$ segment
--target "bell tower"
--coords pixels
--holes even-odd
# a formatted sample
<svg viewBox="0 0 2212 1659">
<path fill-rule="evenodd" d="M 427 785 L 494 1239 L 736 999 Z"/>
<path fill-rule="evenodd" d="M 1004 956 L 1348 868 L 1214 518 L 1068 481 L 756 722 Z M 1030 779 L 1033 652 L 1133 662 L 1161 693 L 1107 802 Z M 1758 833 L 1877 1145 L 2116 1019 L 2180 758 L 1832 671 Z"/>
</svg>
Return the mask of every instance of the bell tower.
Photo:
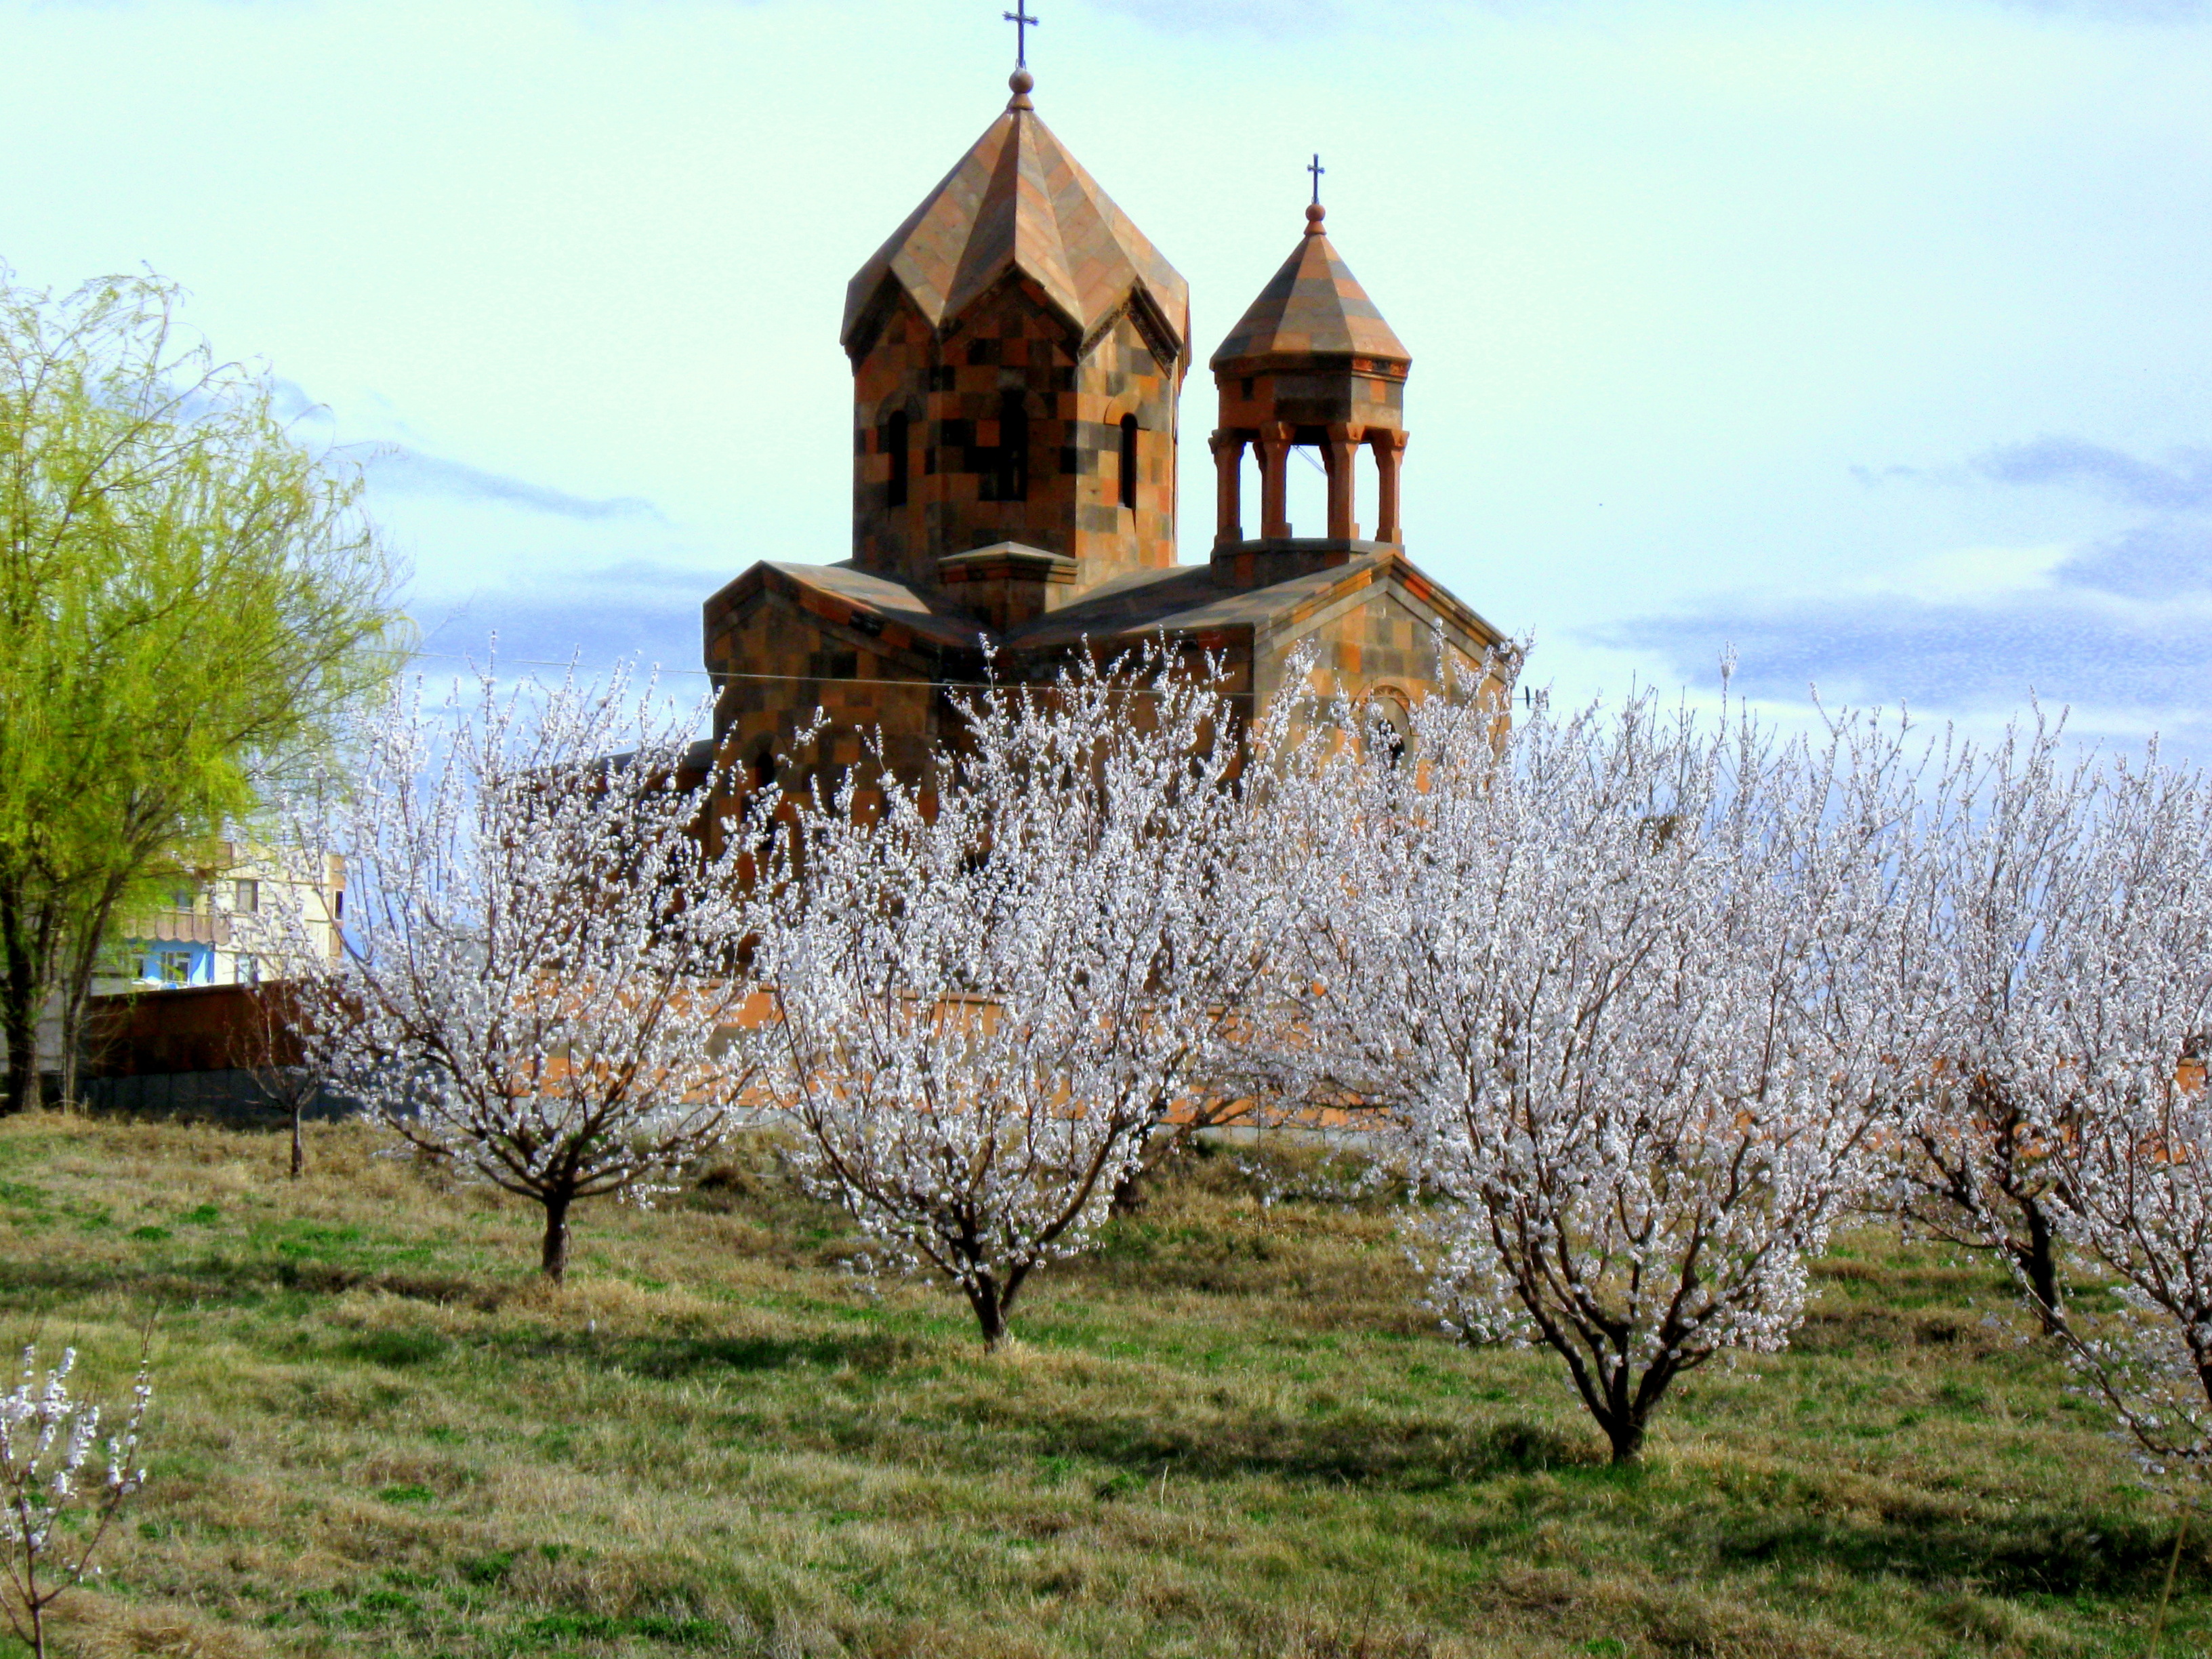
<svg viewBox="0 0 2212 1659">
<path fill-rule="evenodd" d="M 1217 467 L 1216 573 L 1242 586 L 1281 579 L 1297 568 L 1342 563 L 1355 553 L 1402 544 L 1399 484 L 1404 446 L 1403 394 L 1411 358 L 1324 233 L 1316 156 L 1315 195 L 1299 245 L 1259 295 L 1210 360 L 1219 400 L 1219 422 L 1210 441 Z M 1293 527 L 1287 516 L 1285 470 L 1291 449 L 1305 445 L 1320 450 L 1328 482 L 1326 526 Z M 1255 537 L 1248 537 L 1242 493 L 1243 457 L 1249 447 L 1257 460 L 1261 487 Z M 1363 537 L 1357 464 L 1364 449 L 1374 457 L 1373 536 Z"/>
</svg>

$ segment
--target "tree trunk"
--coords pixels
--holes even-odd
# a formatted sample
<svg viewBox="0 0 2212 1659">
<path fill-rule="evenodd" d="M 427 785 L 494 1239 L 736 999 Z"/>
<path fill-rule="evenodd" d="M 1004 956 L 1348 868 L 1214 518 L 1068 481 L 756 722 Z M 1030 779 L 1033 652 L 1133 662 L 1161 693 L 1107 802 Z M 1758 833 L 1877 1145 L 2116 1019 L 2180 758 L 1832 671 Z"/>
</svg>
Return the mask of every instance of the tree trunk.
<svg viewBox="0 0 2212 1659">
<path fill-rule="evenodd" d="M 1129 1216 L 1142 1210 L 1146 1200 L 1145 1187 L 1149 1172 L 1141 1161 L 1128 1169 L 1116 1186 L 1109 1200 L 1109 1215 L 1116 1218 Z"/>
<path fill-rule="evenodd" d="M 23 1112 L 35 1101 L 38 1076 L 36 1003 L 31 1004 L 27 1018 L 21 999 L 12 994 L 12 988 L 0 988 L 0 1036 L 4 1036 L 8 1065 L 3 1088 L 0 1088 L 0 1113 L 12 1115 Z"/>
<path fill-rule="evenodd" d="M 987 1277 L 967 1287 L 966 1292 L 979 1322 L 979 1328 L 987 1353 L 1000 1349 L 1007 1334 L 1006 1310 L 1010 1297 L 1002 1293 L 996 1283 Z"/>
<path fill-rule="evenodd" d="M 37 1102 L 39 1085 L 37 1032 L 47 980 L 45 930 L 28 915 L 20 884 L 11 882 L 0 896 L 0 1041 L 4 1041 L 8 1068 L 0 1082 L 0 1114 L 18 1115 Z"/>
<path fill-rule="evenodd" d="M 1611 1462 L 1617 1467 L 1634 1464 L 1638 1461 L 1645 1433 L 1644 1423 L 1631 1411 L 1610 1418 L 1601 1425 L 1607 1435 L 1611 1449 Z"/>
<path fill-rule="evenodd" d="M 84 1029 L 93 981 L 98 968 L 100 947 L 106 936 L 124 884 L 112 879 L 79 922 L 82 933 L 65 945 L 60 989 L 59 1056 L 61 1067 L 61 1107 L 66 1111 L 75 1108 L 84 1048 Z"/>
<path fill-rule="evenodd" d="M 2055 1260 L 2055 1237 L 2048 1217 L 2035 1197 L 2027 1197 L 2019 1200 L 2029 1231 L 2027 1243 L 2013 1247 L 2015 1261 L 2028 1283 L 2045 1334 L 2063 1336 L 2068 1331 Z"/>
<path fill-rule="evenodd" d="M 88 996 L 89 967 L 82 947 L 65 947 L 58 987 L 58 1107 L 66 1113 L 74 1108 L 78 1084 L 84 1012 Z"/>
<path fill-rule="evenodd" d="M 59 1107 L 64 1113 L 72 1110 L 76 1103 L 83 1045 L 83 1027 L 89 995 L 88 975 L 82 984 L 73 976 L 61 986 L 58 1028 Z"/>
<path fill-rule="evenodd" d="M 569 1251 L 569 1232 L 566 1218 L 573 1196 L 564 1192 L 542 1199 L 546 1218 L 541 1255 L 541 1273 L 557 1283 L 564 1281 Z"/>
<path fill-rule="evenodd" d="M 304 1153 L 302 1124 L 304 1097 L 295 1090 L 292 1097 L 290 1115 L 290 1149 L 289 1177 L 295 1181 L 301 1179 L 304 1170 Z"/>
<path fill-rule="evenodd" d="M 1172 1160 L 1194 1144 L 1197 1130 L 1212 1126 L 1215 1119 L 1201 1110 L 1178 1122 L 1166 1122 L 1164 1113 L 1156 1114 L 1156 1127 L 1147 1139 L 1141 1155 L 1120 1178 L 1109 1200 L 1109 1215 L 1117 1218 L 1139 1212 L 1148 1202 L 1150 1186 Z"/>
</svg>

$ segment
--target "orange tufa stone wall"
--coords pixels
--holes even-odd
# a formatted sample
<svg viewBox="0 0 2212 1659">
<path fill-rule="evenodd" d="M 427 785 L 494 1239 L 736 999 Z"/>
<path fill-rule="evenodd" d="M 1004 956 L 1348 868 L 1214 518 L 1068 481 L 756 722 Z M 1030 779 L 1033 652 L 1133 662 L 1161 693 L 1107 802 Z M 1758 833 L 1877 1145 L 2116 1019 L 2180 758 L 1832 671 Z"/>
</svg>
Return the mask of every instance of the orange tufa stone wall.
<svg viewBox="0 0 2212 1659">
<path fill-rule="evenodd" d="M 1415 583 L 1377 580 L 1357 594 L 1339 599 L 1315 617 L 1288 617 L 1279 644 L 1257 653 L 1259 660 L 1249 672 L 1250 689 L 1263 703 L 1279 691 L 1296 647 L 1309 645 L 1314 652 L 1308 689 L 1322 696 L 1339 691 L 1356 700 L 1375 696 L 1393 698 L 1406 708 L 1448 690 L 1447 680 L 1455 680 L 1461 696 L 1474 690 L 1504 708 L 1505 681 L 1486 662 L 1487 653 L 1500 641 L 1457 625 L 1449 611 L 1443 613 L 1444 665 L 1438 662 L 1433 611 L 1420 602 L 1425 596 Z"/>
<path fill-rule="evenodd" d="M 910 641 L 884 637 L 896 625 L 869 634 L 852 626 L 852 619 L 819 615 L 791 594 L 766 585 L 750 602 L 709 607 L 706 660 L 722 678 L 714 714 L 718 756 L 748 791 L 770 782 L 801 790 L 811 770 L 827 791 L 864 756 L 864 733 L 882 732 L 887 757 L 903 777 L 927 778 L 944 708 L 943 693 L 932 683 L 945 674 L 933 655 L 918 653 Z M 814 743 L 798 747 L 797 734 L 813 723 L 817 708 L 829 716 L 829 725 Z M 793 764 L 779 766 L 778 756 L 792 757 Z"/>
<path fill-rule="evenodd" d="M 1182 377 L 1171 344 L 1139 307 L 1125 307 L 1085 342 L 1030 279 L 1013 276 L 969 309 L 941 338 L 902 296 L 854 356 L 854 562 L 860 568 L 925 587 L 936 582 L 938 559 L 1008 540 L 1077 559 L 1075 592 L 1134 568 L 1164 568 L 1175 562 L 1176 398 Z M 1123 506 L 1124 417 L 1135 420 L 1135 506 Z M 1019 441 L 1019 459 L 1008 465 L 1009 439 Z"/>
</svg>

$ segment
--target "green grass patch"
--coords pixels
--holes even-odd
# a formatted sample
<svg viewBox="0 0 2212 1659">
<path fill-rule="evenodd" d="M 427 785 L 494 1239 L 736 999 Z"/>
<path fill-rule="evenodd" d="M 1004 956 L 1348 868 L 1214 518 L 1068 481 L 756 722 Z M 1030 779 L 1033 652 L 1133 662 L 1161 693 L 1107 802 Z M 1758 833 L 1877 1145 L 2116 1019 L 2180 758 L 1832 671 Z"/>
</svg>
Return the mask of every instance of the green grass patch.
<svg viewBox="0 0 2212 1659">
<path fill-rule="evenodd" d="M 601 1204 L 578 1212 L 579 1269 L 562 1290 L 536 1279 L 537 1212 L 386 1159 L 359 1127 L 316 1127 L 307 1181 L 286 1181 L 283 1137 L 43 1117 L 0 1127 L 0 1302 L 13 1336 L 68 1333 L 96 1390 L 121 1396 L 145 1318 L 157 1313 L 151 1488 L 107 1543 L 103 1584 L 77 1598 L 66 1633 L 87 1652 L 331 1656 L 2142 1656 L 2178 1523 L 2045 1348 L 2029 1338 L 1990 1264 L 1863 1229 L 1844 1235 L 1794 1348 L 1693 1376 L 1668 1401 L 1644 1467 L 1618 1471 L 1542 1354 L 1455 1346 L 1420 1310 L 1396 1233 L 1398 1194 L 1366 1193 L 1290 1153 L 1195 1158 L 1155 1187 L 1094 1256 L 1039 1275 L 1008 1352 L 984 1357 L 961 1304 L 927 1286 L 858 1286 L 842 1267 L 858 1243 L 837 1217 L 788 1190 L 757 1146 L 652 1212 Z M 2191 1530 L 2164 1638 L 2168 1659 L 2212 1646 L 2212 1535 Z"/>
</svg>

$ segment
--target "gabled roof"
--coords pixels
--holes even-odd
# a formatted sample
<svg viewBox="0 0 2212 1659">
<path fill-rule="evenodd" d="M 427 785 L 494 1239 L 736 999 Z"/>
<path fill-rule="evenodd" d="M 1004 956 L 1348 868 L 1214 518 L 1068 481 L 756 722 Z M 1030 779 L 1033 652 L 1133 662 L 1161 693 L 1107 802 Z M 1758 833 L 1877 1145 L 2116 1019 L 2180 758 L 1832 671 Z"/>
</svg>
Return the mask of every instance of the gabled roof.
<svg viewBox="0 0 2212 1659">
<path fill-rule="evenodd" d="M 1161 634 L 1200 637 L 1241 630 L 1292 632 L 1330 604 L 1376 585 L 1394 585 L 1486 647 L 1505 642 L 1501 631 L 1416 567 L 1396 548 L 1377 547 L 1376 550 L 1316 571 L 1258 587 L 1226 587 L 1213 579 L 1209 565 L 1191 565 L 1132 573 L 1100 586 L 1072 603 L 1032 620 L 1006 636 L 1004 645 L 1015 652 L 1062 648 L 1086 639 L 1097 645 Z"/>
<path fill-rule="evenodd" d="M 1000 636 L 952 600 L 851 566 L 757 562 L 706 602 L 708 635 L 723 618 L 772 588 L 827 623 L 859 626 L 888 648 L 956 672 L 970 672 L 994 648 L 1020 653 L 1060 651 L 1087 640 L 1100 646 L 1164 634 L 1205 638 L 1225 633 L 1294 631 L 1329 605 L 1379 583 L 1394 586 L 1485 647 L 1505 642 L 1499 630 L 1393 548 L 1381 547 L 1340 564 L 1260 587 L 1224 587 L 1206 564 L 1183 565 L 1127 573 Z"/>
<path fill-rule="evenodd" d="M 1020 77 L 1007 108 L 849 283 L 841 339 L 849 350 L 887 283 L 898 283 L 933 328 L 943 329 L 1011 272 L 1033 279 L 1086 340 L 1127 303 L 1147 307 L 1182 362 L 1189 361 L 1188 284 L 1036 115 Z"/>
<path fill-rule="evenodd" d="M 1411 357 L 1322 230 L 1321 209 L 1309 209 L 1309 224 L 1299 245 L 1250 306 L 1210 360 L 1212 368 L 1258 359 L 1358 356 L 1409 365 Z"/>
<path fill-rule="evenodd" d="M 709 647 L 715 626 L 726 614 L 744 607 L 763 589 L 778 589 L 805 608 L 833 622 L 848 622 L 856 613 L 885 626 L 882 637 L 887 647 L 929 653 L 981 650 L 985 625 L 960 610 L 933 610 L 929 597 L 902 582 L 857 569 L 848 561 L 828 565 L 763 561 L 754 564 L 705 602 Z"/>
</svg>

